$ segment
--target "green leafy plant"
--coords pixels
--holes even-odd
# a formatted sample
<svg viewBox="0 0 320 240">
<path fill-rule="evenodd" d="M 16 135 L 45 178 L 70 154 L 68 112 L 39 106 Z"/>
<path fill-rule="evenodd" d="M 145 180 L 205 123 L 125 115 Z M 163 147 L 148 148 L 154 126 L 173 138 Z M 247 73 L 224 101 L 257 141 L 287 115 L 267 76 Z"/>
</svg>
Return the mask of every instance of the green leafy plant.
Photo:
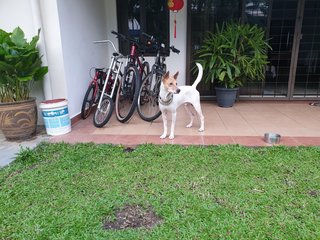
<svg viewBox="0 0 320 240">
<path fill-rule="evenodd" d="M 21 101 L 29 99 L 32 86 L 35 81 L 43 80 L 44 76 L 48 71 L 48 66 L 42 66 L 41 58 L 37 45 L 39 38 L 40 29 L 39 28 L 38 33 L 29 43 L 25 38 L 25 33 L 18 27 L 11 32 L 7 32 L 0 29 L 0 102 L 12 102 Z"/>
<path fill-rule="evenodd" d="M 241 86 L 248 80 L 264 80 L 265 74 L 265 66 L 267 63 L 267 51 L 270 47 L 265 39 L 264 30 L 256 25 L 243 24 L 233 22 L 223 25 L 220 29 L 217 25 L 215 33 L 209 32 L 202 45 L 196 53 L 198 57 L 197 61 L 203 65 L 206 82 L 218 80 L 218 85 L 227 88 L 235 88 Z"/>
</svg>

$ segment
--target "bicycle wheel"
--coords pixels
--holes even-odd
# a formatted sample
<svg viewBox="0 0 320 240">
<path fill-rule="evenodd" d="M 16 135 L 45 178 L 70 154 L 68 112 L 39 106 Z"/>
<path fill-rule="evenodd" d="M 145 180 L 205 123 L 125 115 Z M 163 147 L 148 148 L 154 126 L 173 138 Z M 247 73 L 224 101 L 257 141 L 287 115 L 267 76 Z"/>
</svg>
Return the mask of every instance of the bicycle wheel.
<svg viewBox="0 0 320 240">
<path fill-rule="evenodd" d="M 93 118 L 93 122 L 96 127 L 100 128 L 104 126 L 109 120 L 111 118 L 114 107 L 114 103 L 112 99 L 108 96 L 104 96 L 101 103 L 100 110 L 98 107 L 96 110 Z"/>
<path fill-rule="evenodd" d="M 141 83 L 149 73 L 150 71 L 150 66 L 148 62 L 143 62 L 142 66 L 142 70 L 141 81 L 142 79 Z"/>
<path fill-rule="evenodd" d="M 167 69 L 166 64 L 162 63 L 160 67 L 161 71 L 162 70 L 165 74 Z"/>
<path fill-rule="evenodd" d="M 138 99 L 139 91 L 139 87 L 140 75 L 136 67 L 132 65 L 133 66 L 126 67 L 123 77 L 119 86 L 118 89 L 116 97 L 116 115 L 118 120 L 123 123 L 128 121 L 132 117 L 136 107 Z"/>
<path fill-rule="evenodd" d="M 159 107 L 158 96 L 159 98 L 160 87 L 162 75 L 163 74 L 152 72 L 144 79 L 140 88 L 138 100 L 137 109 L 139 115 L 143 120 L 148 121 L 152 121 L 158 118 L 161 114 Z"/>
<path fill-rule="evenodd" d="M 96 90 L 97 85 L 93 83 L 91 83 L 86 92 L 85 97 L 84 97 L 81 109 L 81 117 L 82 119 L 86 119 L 90 114 L 92 110 L 93 106 L 96 101 L 96 97 L 100 94 L 95 94 L 99 91 Z"/>
</svg>

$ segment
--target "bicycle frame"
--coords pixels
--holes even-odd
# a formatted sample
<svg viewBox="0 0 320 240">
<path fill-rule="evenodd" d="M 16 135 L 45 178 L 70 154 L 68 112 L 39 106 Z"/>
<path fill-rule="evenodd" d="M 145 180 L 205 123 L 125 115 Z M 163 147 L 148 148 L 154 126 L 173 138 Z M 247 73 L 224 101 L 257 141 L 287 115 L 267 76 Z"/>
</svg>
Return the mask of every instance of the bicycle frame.
<svg viewBox="0 0 320 240">
<path fill-rule="evenodd" d="M 160 54 L 160 50 L 159 52 L 158 50 L 156 55 L 154 64 L 152 66 L 152 71 L 157 71 L 161 70 L 161 71 L 163 70 L 162 67 L 165 63 L 165 57 L 162 56 L 161 58 Z"/>
<path fill-rule="evenodd" d="M 160 90 L 161 80 L 166 70 L 166 65 L 165 63 L 166 57 L 161 55 L 161 50 L 165 48 L 165 45 L 162 43 L 158 43 L 154 37 L 144 33 L 142 34 L 150 40 L 149 44 L 157 50 L 154 62 L 149 73 L 142 81 L 139 92 L 138 102 L 137 106 L 138 112 L 141 118 L 146 121 L 152 121 L 159 117 L 161 113 L 159 106 L 158 99 Z M 172 46 L 171 45 L 170 50 L 178 54 L 180 51 Z"/>
<path fill-rule="evenodd" d="M 110 94 L 107 93 L 106 90 L 108 83 L 111 79 L 111 73 L 115 73 L 116 75 L 113 84 L 113 86 L 116 86 L 119 78 L 119 76 L 123 62 L 118 60 L 119 59 L 124 57 L 124 56 L 117 52 L 117 51 L 112 41 L 108 40 L 104 40 L 100 41 L 94 41 L 94 43 L 110 43 L 115 51 L 112 56 L 110 65 L 109 66 L 108 71 L 106 76 L 106 80 L 103 86 L 102 93 L 100 97 L 99 102 L 97 108 L 100 109 L 101 107 L 101 103 L 104 95 L 106 95 L 110 97 L 111 99 L 114 95 L 115 87 L 113 87 Z"/>
<path fill-rule="evenodd" d="M 100 88 L 98 80 L 99 79 L 101 78 L 103 80 L 105 76 L 104 75 L 103 69 L 101 68 L 96 68 L 95 70 L 95 74 L 92 80 L 89 84 L 89 87 L 92 83 L 93 84 L 97 87 L 95 87 L 94 95 L 94 99 L 96 95 Z M 103 82 L 99 83 L 102 84 L 102 83 Z"/>
<path fill-rule="evenodd" d="M 130 51 L 130 55 L 128 55 L 128 61 L 132 61 L 134 63 L 132 64 L 137 64 L 138 68 L 140 74 L 142 75 L 143 69 L 143 64 L 141 59 L 140 58 L 144 59 L 142 55 L 139 55 L 137 51 L 137 47 L 135 43 L 132 43 L 131 46 Z"/>
</svg>

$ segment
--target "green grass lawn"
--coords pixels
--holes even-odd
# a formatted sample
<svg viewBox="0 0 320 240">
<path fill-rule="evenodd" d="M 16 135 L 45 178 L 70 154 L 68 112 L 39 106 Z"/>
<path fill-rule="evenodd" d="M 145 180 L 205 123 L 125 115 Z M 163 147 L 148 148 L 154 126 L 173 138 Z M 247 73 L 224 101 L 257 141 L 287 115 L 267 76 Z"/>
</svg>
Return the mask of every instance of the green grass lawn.
<svg viewBox="0 0 320 240">
<path fill-rule="evenodd" d="M 320 147 L 282 147 L 248 148 L 235 145 L 231 146 L 187 147 L 172 145 L 157 146 L 151 145 L 141 145 L 133 151 L 126 151 L 120 146 L 85 144 L 70 145 L 66 144 L 53 144 L 43 143 L 34 150 L 25 149 L 21 152 L 14 163 L 7 167 L 0 169 L 0 239 L 191 239 L 320 239 Z M 104 222 L 115 220 L 115 212 L 129 205 L 138 205 L 146 209 L 151 209 L 163 220 L 152 229 L 141 228 L 120 230 L 107 230 L 103 228 Z"/>
</svg>

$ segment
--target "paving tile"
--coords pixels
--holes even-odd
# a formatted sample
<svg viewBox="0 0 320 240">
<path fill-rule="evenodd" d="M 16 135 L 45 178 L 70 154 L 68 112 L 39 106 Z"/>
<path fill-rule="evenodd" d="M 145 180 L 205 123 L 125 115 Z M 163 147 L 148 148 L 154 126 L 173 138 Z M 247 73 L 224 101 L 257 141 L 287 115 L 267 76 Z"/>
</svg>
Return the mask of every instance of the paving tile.
<svg viewBox="0 0 320 240">
<path fill-rule="evenodd" d="M 294 137 L 295 141 L 297 141 L 298 145 L 311 146 L 320 146 L 320 137 Z"/>
<path fill-rule="evenodd" d="M 232 137 L 235 143 L 240 145 L 247 146 L 270 146 L 271 144 L 266 143 L 263 138 L 264 137 L 256 136 L 234 136 Z"/>
<path fill-rule="evenodd" d="M 220 145 L 235 144 L 234 140 L 233 140 L 232 136 L 206 136 L 204 139 L 204 144 L 207 145 Z"/>
</svg>

